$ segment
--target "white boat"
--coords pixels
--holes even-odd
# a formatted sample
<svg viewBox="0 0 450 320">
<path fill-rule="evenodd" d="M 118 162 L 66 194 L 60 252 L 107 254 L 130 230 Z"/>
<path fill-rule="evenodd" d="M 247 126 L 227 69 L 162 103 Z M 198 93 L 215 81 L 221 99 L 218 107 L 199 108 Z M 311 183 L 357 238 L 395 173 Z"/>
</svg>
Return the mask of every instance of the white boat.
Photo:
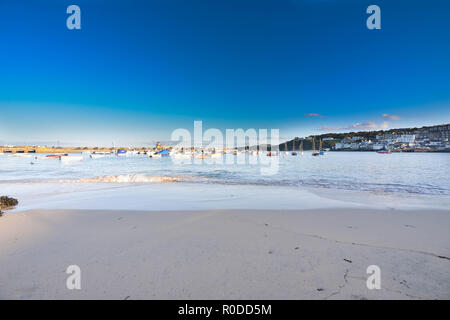
<svg viewBox="0 0 450 320">
<path fill-rule="evenodd" d="M 81 161 L 83 160 L 83 156 L 81 155 L 65 155 L 58 158 L 63 162 L 70 162 Z"/>
<path fill-rule="evenodd" d="M 91 153 L 90 158 L 95 159 L 102 158 L 106 155 L 102 154 L 92 154 Z"/>
<path fill-rule="evenodd" d="M 112 152 L 107 152 L 99 151 L 95 151 L 91 154 L 102 155 L 111 155 L 114 153 Z"/>
<path fill-rule="evenodd" d="M 121 148 L 117 150 L 116 153 L 117 156 L 127 156 L 128 153 L 126 149 L 123 149 Z"/>
<path fill-rule="evenodd" d="M 186 154 L 180 153 L 176 153 L 172 155 L 174 158 L 179 159 L 191 159 L 193 155 L 190 153 L 184 153 Z"/>
<path fill-rule="evenodd" d="M 7 156 L 14 157 L 19 157 L 23 158 L 32 157 L 32 155 L 30 154 L 18 153 L 14 153 L 16 154 L 11 154 Z"/>
<path fill-rule="evenodd" d="M 224 155 L 221 153 L 213 153 L 212 155 L 211 153 L 211 158 L 220 158 Z"/>
<path fill-rule="evenodd" d="M 199 154 L 194 157 L 197 159 L 206 159 L 210 158 L 210 155 L 208 154 Z"/>
<path fill-rule="evenodd" d="M 151 158 L 157 159 L 161 158 L 161 155 L 157 153 L 155 153 L 147 155 Z"/>
</svg>

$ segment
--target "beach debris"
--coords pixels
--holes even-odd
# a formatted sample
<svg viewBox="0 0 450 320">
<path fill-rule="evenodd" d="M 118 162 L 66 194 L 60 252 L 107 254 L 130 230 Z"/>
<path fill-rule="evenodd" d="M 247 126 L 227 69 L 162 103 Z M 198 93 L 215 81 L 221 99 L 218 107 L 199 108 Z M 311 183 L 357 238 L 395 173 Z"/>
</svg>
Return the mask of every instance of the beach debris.
<svg viewBox="0 0 450 320">
<path fill-rule="evenodd" d="M 349 263 L 352 263 L 352 261 L 348 259 L 346 259 L 344 258 L 343 260 Z"/>
<path fill-rule="evenodd" d="M 410 288 L 409 285 L 408 285 L 406 280 L 402 280 L 401 282 L 400 280 L 400 284 L 404 285 L 405 287 Z"/>
<path fill-rule="evenodd" d="M 322 292 L 320 291 L 324 291 L 324 289 L 322 288 L 317 288 L 317 291 Z"/>
<path fill-rule="evenodd" d="M 6 210 L 14 208 L 18 203 L 18 200 L 14 198 L 6 196 L 1 196 L 0 199 L 0 217 L 4 208 Z"/>
<path fill-rule="evenodd" d="M 128 296 L 123 299 L 126 300 L 127 300 L 131 297 L 129 296 Z"/>
<path fill-rule="evenodd" d="M 293 249 L 297 250 L 299 249 L 299 246 L 298 246 Z"/>
</svg>

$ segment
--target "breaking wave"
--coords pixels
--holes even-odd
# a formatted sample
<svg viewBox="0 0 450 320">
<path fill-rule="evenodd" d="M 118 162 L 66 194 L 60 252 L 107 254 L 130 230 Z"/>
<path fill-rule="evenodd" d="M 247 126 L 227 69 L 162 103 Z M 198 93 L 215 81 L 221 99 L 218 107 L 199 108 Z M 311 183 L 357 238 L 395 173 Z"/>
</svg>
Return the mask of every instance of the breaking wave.
<svg viewBox="0 0 450 320">
<path fill-rule="evenodd" d="M 122 175 L 109 175 L 90 178 L 86 178 L 69 180 L 57 180 L 57 182 L 64 183 L 90 183 L 94 182 L 105 183 L 165 183 L 185 181 L 181 177 L 159 176 L 151 176 L 143 174 L 124 174 Z"/>
<path fill-rule="evenodd" d="M 343 179 L 339 180 L 329 179 L 310 179 L 282 180 L 260 179 L 251 178 L 243 179 L 225 172 L 211 172 L 207 174 L 195 175 L 155 176 L 146 174 L 130 174 L 108 175 L 87 178 L 69 179 L 32 179 L 0 180 L 0 184 L 9 183 L 103 183 L 130 184 L 163 183 L 199 183 L 210 184 L 233 185 L 270 186 L 305 187 L 352 190 L 379 192 L 439 195 L 450 195 L 450 189 L 432 185 L 416 184 L 415 185 L 386 183 L 365 183 L 350 181 Z"/>
</svg>

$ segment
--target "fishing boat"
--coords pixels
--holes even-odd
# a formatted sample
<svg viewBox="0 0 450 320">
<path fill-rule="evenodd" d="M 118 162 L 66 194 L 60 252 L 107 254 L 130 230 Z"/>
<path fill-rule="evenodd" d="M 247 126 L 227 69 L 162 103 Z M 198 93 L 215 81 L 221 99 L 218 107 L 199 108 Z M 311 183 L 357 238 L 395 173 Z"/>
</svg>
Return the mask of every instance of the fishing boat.
<svg viewBox="0 0 450 320">
<path fill-rule="evenodd" d="M 378 150 L 377 153 L 380 154 L 390 154 L 393 152 L 389 149 L 381 149 L 383 150 Z"/>
</svg>

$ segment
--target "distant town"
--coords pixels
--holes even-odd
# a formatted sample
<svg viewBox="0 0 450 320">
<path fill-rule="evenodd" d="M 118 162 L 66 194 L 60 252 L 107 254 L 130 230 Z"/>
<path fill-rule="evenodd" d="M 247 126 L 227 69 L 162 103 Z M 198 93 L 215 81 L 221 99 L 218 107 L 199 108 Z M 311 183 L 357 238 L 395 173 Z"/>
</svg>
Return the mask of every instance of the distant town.
<svg viewBox="0 0 450 320">
<path fill-rule="evenodd" d="M 364 132 L 336 133 L 329 133 L 318 136 L 314 136 L 315 140 L 322 139 L 325 148 L 337 151 L 369 151 L 388 150 L 400 152 L 450 152 L 450 124 L 439 125 L 417 128 L 406 128 L 385 130 Z M 313 135 L 307 138 L 312 139 Z"/>
<path fill-rule="evenodd" d="M 394 152 L 450 152 L 450 124 L 439 125 L 417 128 L 404 128 L 374 131 L 367 131 L 340 133 L 330 133 L 318 135 L 313 135 L 303 138 L 296 137 L 292 140 L 284 142 L 279 145 L 279 151 L 315 150 L 322 149 L 328 151 L 373 151 L 388 150 Z M 141 147 L 137 148 L 121 147 L 72 147 L 50 146 L 11 146 L 13 145 L 0 146 L 0 153 L 109 153 L 113 153 L 120 149 L 132 151 L 138 154 L 145 154 L 149 152 L 155 152 L 163 150 L 172 150 L 174 146 L 163 146 L 159 142 L 153 147 Z M 244 150 L 257 150 L 257 146 L 243 147 L 231 149 L 223 148 L 225 152 L 237 149 Z M 274 150 L 275 147 L 263 146 L 258 147 L 263 150 Z"/>
<path fill-rule="evenodd" d="M 300 144 L 304 150 L 309 150 L 314 149 L 313 144 L 314 140 L 316 150 L 318 141 L 322 141 L 322 145 L 325 150 L 332 151 L 370 151 L 389 150 L 393 152 L 450 152 L 450 124 L 439 125 L 417 128 L 404 128 L 374 131 L 367 131 L 340 133 L 329 133 L 318 135 L 311 135 L 305 138 L 295 138 L 280 144 L 279 149 L 283 151 L 299 150 Z"/>
</svg>

